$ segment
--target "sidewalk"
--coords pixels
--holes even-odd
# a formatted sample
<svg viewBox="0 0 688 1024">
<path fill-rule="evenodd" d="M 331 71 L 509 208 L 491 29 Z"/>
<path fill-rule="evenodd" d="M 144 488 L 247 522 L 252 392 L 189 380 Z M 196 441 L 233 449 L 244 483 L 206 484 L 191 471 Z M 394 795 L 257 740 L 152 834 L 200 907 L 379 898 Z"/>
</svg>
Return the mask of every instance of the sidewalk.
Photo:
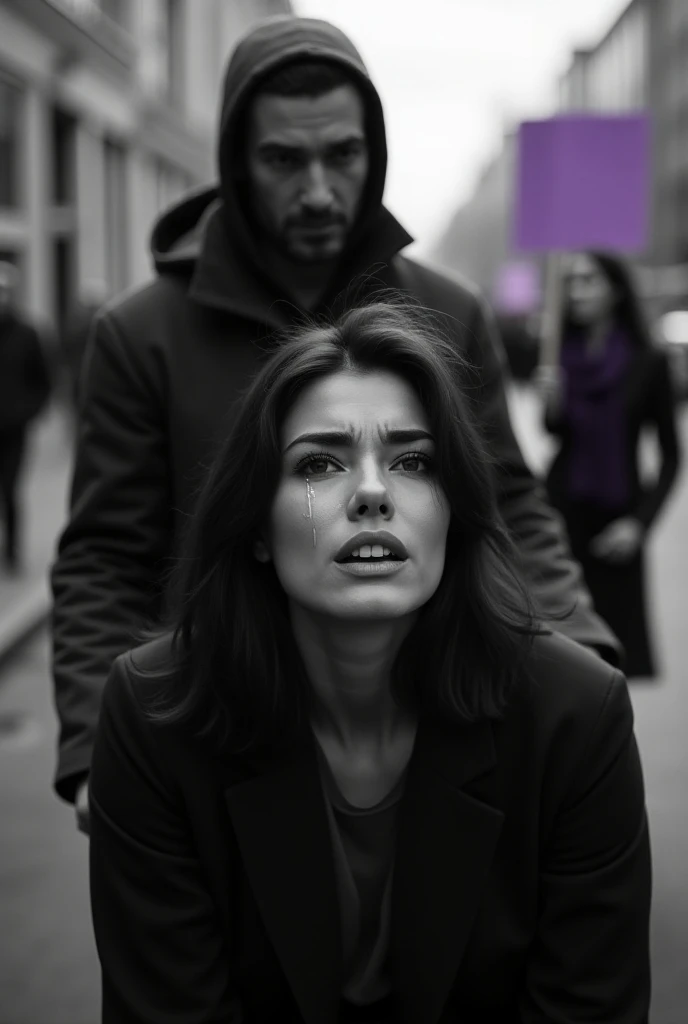
<svg viewBox="0 0 688 1024">
<path fill-rule="evenodd" d="M 0 567 L 0 665 L 37 629 L 48 619 L 51 601 L 48 578 L 48 570 L 54 556 L 56 542 L 66 516 L 71 459 L 70 436 L 65 416 L 60 408 L 53 407 L 33 428 L 29 440 L 20 493 L 24 512 L 23 566 L 21 574 L 15 578 L 8 576 Z"/>
</svg>

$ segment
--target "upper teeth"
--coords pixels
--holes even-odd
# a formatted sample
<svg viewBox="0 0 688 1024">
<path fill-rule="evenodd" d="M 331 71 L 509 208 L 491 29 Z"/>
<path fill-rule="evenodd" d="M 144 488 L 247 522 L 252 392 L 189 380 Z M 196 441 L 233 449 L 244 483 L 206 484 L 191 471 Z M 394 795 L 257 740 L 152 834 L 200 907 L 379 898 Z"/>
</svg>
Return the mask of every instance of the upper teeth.
<svg viewBox="0 0 688 1024">
<path fill-rule="evenodd" d="M 372 557 L 381 557 L 391 555 L 391 550 L 378 544 L 373 545 L 364 545 L 359 549 L 355 549 L 351 552 L 353 557 L 361 557 L 365 558 Z"/>
</svg>

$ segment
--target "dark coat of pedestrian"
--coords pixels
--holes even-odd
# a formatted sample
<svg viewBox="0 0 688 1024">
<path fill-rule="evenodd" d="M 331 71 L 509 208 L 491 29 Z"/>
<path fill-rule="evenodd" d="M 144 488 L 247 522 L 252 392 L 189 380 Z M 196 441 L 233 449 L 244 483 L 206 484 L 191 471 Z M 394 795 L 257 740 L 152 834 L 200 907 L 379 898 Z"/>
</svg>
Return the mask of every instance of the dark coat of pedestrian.
<svg viewBox="0 0 688 1024">
<path fill-rule="evenodd" d="M 551 502 L 564 516 L 574 556 L 581 564 L 596 608 L 623 644 L 626 656 L 624 671 L 629 678 L 655 676 L 657 667 L 648 613 L 645 563 L 647 539 L 676 481 L 680 458 L 675 401 L 667 352 L 652 341 L 626 266 L 617 258 L 607 254 L 580 254 L 574 258 L 564 282 L 568 297 L 564 313 L 562 354 L 563 392 L 560 399 L 546 406 L 545 426 L 561 443 L 546 477 Z M 655 479 L 647 481 L 641 473 L 641 440 L 647 431 L 655 434 L 659 452 L 659 469 Z"/>
<path fill-rule="evenodd" d="M 425 321 L 392 304 L 375 303 L 286 337 L 254 381 L 200 493 L 175 582 L 182 599 L 154 640 L 116 660 L 105 689 L 91 771 L 90 893 L 102 979 L 103 1024 L 191 1021 L 243 1024 L 580 1024 L 584 1021 L 647 1024 L 650 992 L 649 936 L 651 859 L 642 773 L 626 679 L 598 656 L 542 625 L 518 570 L 517 553 L 500 517 L 493 481 L 467 397 L 471 386 L 452 342 L 436 336 Z"/>
<path fill-rule="evenodd" d="M 26 452 L 27 428 L 44 408 L 50 396 L 51 382 L 48 365 L 38 333 L 17 311 L 15 306 L 16 270 L 11 264 L 1 264 L 0 269 L 0 501 L 5 530 L 3 556 L 6 567 L 13 571 L 20 566 L 22 539 L 22 518 L 17 491 Z"/>
<path fill-rule="evenodd" d="M 435 311 L 475 369 L 472 394 L 496 468 L 501 513 L 518 542 L 526 574 L 550 615 L 574 609 L 561 628 L 616 663 L 619 657 L 617 641 L 595 613 L 558 521 L 524 461 L 510 424 L 504 389 L 503 352 L 488 310 L 474 289 L 400 254 L 412 239 L 382 204 L 387 158 L 381 102 L 356 49 L 340 31 L 319 20 L 286 17 L 267 20 L 245 36 L 230 60 L 225 82 L 218 143 L 219 187 L 197 192 L 161 218 L 153 232 L 156 280 L 106 307 L 98 316 L 85 358 L 70 515 L 52 572 L 55 700 L 60 719 L 59 758 L 55 783 L 59 796 L 76 803 L 81 816 L 103 688 L 114 659 L 130 647 L 142 625 L 161 616 L 162 582 L 216 446 L 231 426 L 235 407 L 265 358 L 275 333 L 303 318 L 326 314 L 335 304 L 352 306 L 388 288 L 404 291 Z M 315 98 L 327 114 L 312 122 L 308 115 Z"/>
</svg>

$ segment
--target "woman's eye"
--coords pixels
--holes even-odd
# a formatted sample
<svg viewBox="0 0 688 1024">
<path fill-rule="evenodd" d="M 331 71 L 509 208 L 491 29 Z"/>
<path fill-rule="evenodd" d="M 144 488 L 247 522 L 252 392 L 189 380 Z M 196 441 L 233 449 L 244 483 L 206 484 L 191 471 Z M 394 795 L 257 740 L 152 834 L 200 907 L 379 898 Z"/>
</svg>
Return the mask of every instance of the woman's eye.
<svg viewBox="0 0 688 1024">
<path fill-rule="evenodd" d="M 426 471 L 428 467 L 429 460 L 423 456 L 417 455 L 408 455 L 401 460 L 397 465 L 401 465 L 406 472 L 415 473 Z"/>
<path fill-rule="evenodd" d="M 325 475 L 328 471 L 328 466 L 334 470 L 336 468 L 331 459 L 323 457 L 313 457 L 299 464 L 299 471 L 307 476 L 312 476 Z"/>
</svg>

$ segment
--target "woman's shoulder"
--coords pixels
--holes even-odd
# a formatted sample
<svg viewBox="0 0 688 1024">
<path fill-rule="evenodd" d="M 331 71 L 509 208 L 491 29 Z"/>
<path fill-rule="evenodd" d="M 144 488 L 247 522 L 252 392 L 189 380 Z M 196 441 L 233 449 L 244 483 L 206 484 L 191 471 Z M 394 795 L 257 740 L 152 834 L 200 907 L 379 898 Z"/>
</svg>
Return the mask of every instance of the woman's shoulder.
<svg viewBox="0 0 688 1024">
<path fill-rule="evenodd" d="M 127 717 L 146 717 L 145 708 L 166 683 L 172 680 L 177 670 L 173 633 L 169 632 L 124 652 L 115 659 L 106 685 L 103 703 L 109 713 Z"/>
<path fill-rule="evenodd" d="M 126 652 L 122 657 L 126 660 L 128 669 L 136 678 L 146 679 L 154 675 L 159 676 L 173 673 L 177 666 L 177 656 L 175 650 L 174 635 L 172 631 L 168 631 Z"/>
<path fill-rule="evenodd" d="M 621 672 L 603 661 L 600 656 L 558 633 L 538 638 L 532 653 L 532 695 L 507 727 L 499 742 L 512 787 L 517 791 L 523 776 L 518 766 L 525 763 L 527 778 L 539 777 L 541 785 L 532 790 L 535 800 L 546 816 L 556 815 L 563 805 L 573 807 L 607 778 L 617 765 L 634 765 L 633 711 L 626 679 Z M 642 783 L 637 773 L 623 784 L 641 792 Z"/>
<path fill-rule="evenodd" d="M 595 652 L 554 630 L 535 638 L 528 664 L 528 674 L 531 682 L 529 706 L 540 724 L 553 728 L 563 721 L 580 723 L 583 728 L 594 724 L 616 691 L 620 691 L 622 701 L 627 694 L 626 679 L 620 671 L 607 663 Z"/>
<path fill-rule="evenodd" d="M 117 779 L 128 780 L 132 787 L 155 780 L 155 785 L 168 792 L 188 766 L 188 744 L 184 738 L 180 743 L 178 731 L 161 729 L 148 712 L 155 702 L 147 699 L 159 692 L 161 684 L 174 664 L 172 637 L 162 637 L 121 654 L 114 660 L 103 694 L 92 766 L 92 783 L 101 800 L 107 792 L 110 798 L 119 785 Z"/>
</svg>

